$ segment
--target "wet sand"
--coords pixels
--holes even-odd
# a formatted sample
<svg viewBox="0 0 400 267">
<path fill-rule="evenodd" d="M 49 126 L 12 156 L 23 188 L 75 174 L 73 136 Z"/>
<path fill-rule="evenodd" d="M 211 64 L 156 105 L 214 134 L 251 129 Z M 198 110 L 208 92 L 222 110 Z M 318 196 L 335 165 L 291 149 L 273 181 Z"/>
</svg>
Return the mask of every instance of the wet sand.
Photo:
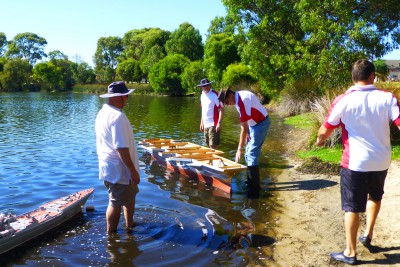
<svg viewBox="0 0 400 267">
<path fill-rule="evenodd" d="M 345 250 L 345 237 L 343 221 L 345 213 L 341 210 L 339 180 L 339 176 L 317 175 L 303 174 L 295 170 L 301 163 L 297 160 L 292 158 L 291 163 L 293 167 L 286 170 L 271 184 L 271 190 L 277 198 L 277 203 L 274 215 L 277 226 L 274 230 L 276 242 L 273 247 L 273 258 L 264 262 L 266 266 L 345 266 L 345 264 L 335 262 L 330 259 L 329 253 Z M 357 243 L 357 256 L 361 266 L 400 266 L 400 161 L 392 162 L 386 181 L 384 198 L 383 196 L 381 211 L 378 217 L 370 250 Z M 362 214 L 359 235 L 363 233 L 365 225 L 365 214 Z M 269 252 L 271 248 L 266 248 Z"/>
</svg>

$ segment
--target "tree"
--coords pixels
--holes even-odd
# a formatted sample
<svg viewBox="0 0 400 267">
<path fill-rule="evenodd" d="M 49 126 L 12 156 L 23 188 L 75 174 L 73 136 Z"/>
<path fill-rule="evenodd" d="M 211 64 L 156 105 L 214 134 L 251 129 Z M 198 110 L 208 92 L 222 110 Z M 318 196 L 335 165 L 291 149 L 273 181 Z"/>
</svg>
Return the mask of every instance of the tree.
<svg viewBox="0 0 400 267">
<path fill-rule="evenodd" d="M 0 32 L 0 57 L 1 57 L 5 54 L 7 46 L 7 42 L 6 35 L 2 32 Z"/>
<path fill-rule="evenodd" d="M 186 57 L 182 55 L 178 54 L 169 55 L 164 58 L 154 65 L 150 71 L 149 75 L 149 79 L 152 86 L 155 92 L 160 93 L 166 93 L 173 96 L 179 96 L 185 93 L 181 83 L 181 75 L 185 67 L 189 64 L 190 60 Z"/>
<path fill-rule="evenodd" d="M 233 35 L 235 31 L 235 25 L 234 20 L 228 13 L 228 15 L 224 17 L 220 17 L 218 16 L 213 19 L 210 24 L 210 26 L 207 31 L 208 33 L 208 37 L 209 37 L 214 34 L 226 33 L 230 35 Z"/>
<path fill-rule="evenodd" d="M 249 85 L 254 84 L 257 80 L 252 72 L 250 68 L 242 63 L 238 63 L 236 64 L 232 64 L 227 67 L 223 74 L 222 85 L 224 86 L 228 86 L 233 85 L 233 86 L 241 84 L 242 85 Z"/>
<path fill-rule="evenodd" d="M 4 90 L 9 91 L 22 91 L 29 88 L 30 80 L 32 73 L 32 67 L 28 61 L 20 58 L 13 59 L 7 59 L 3 67 L 3 71 L 0 74 L 0 78 L 1 84 Z"/>
<path fill-rule="evenodd" d="M 156 46 L 151 47 L 148 52 L 146 56 L 141 58 L 141 60 L 140 65 L 143 72 L 144 79 L 145 78 L 147 78 L 151 68 L 158 62 L 166 56 L 164 52 L 165 50 L 161 47 L 158 45 L 154 45 Z"/>
<path fill-rule="evenodd" d="M 33 76 L 36 82 L 41 83 L 43 87 L 49 91 L 55 90 L 59 91 L 70 90 L 74 82 L 73 78 L 72 65 L 73 63 L 67 60 L 63 59 L 52 59 L 51 61 L 38 63 L 34 66 L 33 71 Z"/>
<path fill-rule="evenodd" d="M 389 68 L 386 64 L 385 60 L 380 59 L 375 61 L 374 62 L 376 75 L 379 80 L 382 81 L 386 81 L 388 77 L 390 70 L 389 72 Z"/>
<path fill-rule="evenodd" d="M 203 58 L 203 50 L 204 50 L 202 42 L 202 38 L 198 30 L 197 30 L 190 24 L 186 22 L 180 25 L 179 28 L 172 33 L 169 40 L 166 43 L 166 47 L 167 55 L 177 54 L 181 54 L 193 61 L 199 60 Z"/>
<path fill-rule="evenodd" d="M 59 59 L 68 60 L 68 56 L 64 54 L 64 53 L 59 50 L 54 50 L 49 52 L 48 56 L 50 59 L 51 60 Z"/>
<path fill-rule="evenodd" d="M 82 63 L 73 63 L 72 62 L 71 67 L 73 74 L 73 78 L 76 82 L 85 84 L 88 83 L 94 83 L 95 81 L 96 76 L 93 69 L 89 64 L 85 62 L 80 62 Z"/>
<path fill-rule="evenodd" d="M 102 37 L 98 40 L 97 44 L 97 48 L 94 56 L 95 66 L 95 71 L 98 77 L 101 82 L 109 82 L 113 81 L 116 75 L 115 71 L 118 64 L 119 58 L 123 50 L 122 40 L 118 37 L 114 37 L 110 36 L 111 37 Z"/>
<path fill-rule="evenodd" d="M 45 46 L 47 45 L 47 40 L 33 33 L 27 32 L 25 33 L 17 34 L 14 38 L 9 44 L 8 49 L 5 55 L 10 58 L 19 58 L 26 59 L 32 66 L 37 60 L 41 60 L 42 58 L 47 56 L 44 51 Z"/>
<path fill-rule="evenodd" d="M 368 58 L 373 59 L 381 56 L 399 46 L 400 37 L 400 7 L 396 0 L 382 1 L 373 0 L 369 1 L 354 1 L 308 0 L 292 1 L 288 0 L 276 1 L 267 0 L 259 1 L 223 0 L 228 9 L 229 14 L 235 18 L 236 27 L 240 35 L 240 54 L 245 63 L 251 66 L 263 85 L 264 93 L 276 96 L 285 85 L 295 82 L 295 80 L 312 78 L 320 82 L 322 87 L 331 88 L 346 85 L 349 81 L 351 67 L 355 60 L 362 58 Z"/>
<path fill-rule="evenodd" d="M 204 64 L 207 70 L 207 74 L 209 78 L 214 81 L 218 84 L 222 78 L 222 74 L 226 67 L 233 63 L 242 61 L 241 60 L 238 54 L 237 48 L 234 41 L 233 36 L 226 33 L 222 33 L 220 34 L 213 34 L 207 39 L 205 47 Z"/>
<path fill-rule="evenodd" d="M 147 54 L 152 47 L 157 46 L 162 48 L 162 53 L 164 54 L 166 53 L 164 48 L 165 44 L 169 39 L 170 33 L 169 31 L 162 30 L 158 28 L 144 28 L 144 29 L 128 31 L 124 36 L 122 40 L 125 48 L 123 53 L 124 59 L 132 58 L 136 60 L 141 61 L 144 56 L 145 58 Z"/>
<path fill-rule="evenodd" d="M 117 68 L 116 71 L 119 77 L 123 80 L 127 82 L 136 82 L 140 83 L 141 80 L 143 75 L 140 65 L 138 61 L 133 59 L 129 59 L 120 63 Z"/>
<path fill-rule="evenodd" d="M 181 81 L 181 83 L 184 90 L 188 92 L 193 92 L 198 93 L 202 90 L 198 90 L 197 85 L 202 78 L 206 77 L 206 72 L 203 66 L 203 62 L 201 61 L 193 61 L 188 64 L 185 68 L 181 76 L 182 83 Z"/>
</svg>

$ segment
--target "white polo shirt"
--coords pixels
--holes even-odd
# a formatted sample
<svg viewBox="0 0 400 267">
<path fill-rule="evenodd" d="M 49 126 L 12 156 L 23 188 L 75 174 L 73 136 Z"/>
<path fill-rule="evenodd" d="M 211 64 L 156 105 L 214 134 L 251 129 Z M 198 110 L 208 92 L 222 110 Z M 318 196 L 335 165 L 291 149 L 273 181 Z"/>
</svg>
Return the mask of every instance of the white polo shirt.
<svg viewBox="0 0 400 267">
<path fill-rule="evenodd" d="M 124 164 L 118 155 L 117 148 L 129 148 L 130 154 L 136 170 L 139 172 L 139 164 L 137 150 L 131 125 L 127 117 L 121 110 L 113 106 L 106 104 L 104 104 L 97 116 L 95 124 L 97 151 L 99 163 L 99 179 L 113 183 L 128 184 L 131 178 L 129 169 Z"/>
<path fill-rule="evenodd" d="M 254 126 L 265 119 L 268 115 L 268 113 L 255 94 L 249 91 L 238 91 L 235 95 L 235 106 L 238 111 L 240 115 L 240 122 L 246 122 L 247 120 L 249 126 Z"/>
<path fill-rule="evenodd" d="M 390 129 L 389 124 L 390 120 L 394 122 L 396 126 L 400 125 L 400 111 L 397 100 L 392 93 L 379 90 L 373 85 L 365 86 L 353 86 L 346 91 L 346 93 L 339 96 L 335 99 L 325 120 L 324 125 L 327 128 L 335 128 L 341 126 L 342 130 L 343 151 L 341 165 L 343 167 L 355 171 L 382 171 L 389 168 L 391 161 Z"/>
<path fill-rule="evenodd" d="M 202 118 L 203 122 L 204 128 L 208 128 L 212 126 L 216 126 L 218 124 L 219 116 L 219 109 L 221 108 L 220 103 L 218 99 L 218 94 L 215 90 L 211 89 L 209 89 L 211 90 L 207 93 L 202 92 L 201 97 Z"/>
</svg>

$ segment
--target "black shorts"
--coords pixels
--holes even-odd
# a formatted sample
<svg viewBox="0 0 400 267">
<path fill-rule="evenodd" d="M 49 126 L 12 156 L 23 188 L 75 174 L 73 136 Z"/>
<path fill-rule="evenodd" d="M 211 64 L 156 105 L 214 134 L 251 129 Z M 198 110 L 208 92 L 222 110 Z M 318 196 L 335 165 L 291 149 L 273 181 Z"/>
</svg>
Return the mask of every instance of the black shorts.
<svg viewBox="0 0 400 267">
<path fill-rule="evenodd" d="M 367 203 L 368 197 L 375 201 L 381 201 L 384 193 L 384 187 L 385 179 L 387 175 L 387 170 L 382 171 L 378 171 L 364 172 L 354 171 L 344 168 L 342 168 L 340 172 L 341 194 L 342 210 L 349 212 L 365 212 Z"/>
</svg>

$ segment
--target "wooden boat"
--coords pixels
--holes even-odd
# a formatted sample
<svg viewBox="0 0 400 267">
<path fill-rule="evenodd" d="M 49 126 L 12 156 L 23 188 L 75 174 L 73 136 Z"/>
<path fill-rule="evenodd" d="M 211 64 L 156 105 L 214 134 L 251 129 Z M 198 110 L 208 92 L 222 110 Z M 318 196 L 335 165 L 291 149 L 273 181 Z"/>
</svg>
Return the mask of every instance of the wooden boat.
<svg viewBox="0 0 400 267">
<path fill-rule="evenodd" d="M 82 208 L 91 194 L 93 193 L 94 189 L 89 188 L 49 202 L 32 211 L 18 216 L 14 215 L 10 215 L 0 214 L 0 255 L 12 249 L 21 245 L 26 242 L 51 230 L 68 220 L 80 212 L 82 212 Z"/>
<path fill-rule="evenodd" d="M 227 194 L 231 194 L 231 180 L 232 176 L 246 169 L 248 167 L 222 157 L 223 152 L 189 142 L 184 142 L 177 140 L 156 138 L 143 140 L 139 145 L 145 150 L 150 153 L 155 160 L 172 171 L 177 172 L 211 186 Z"/>
</svg>

